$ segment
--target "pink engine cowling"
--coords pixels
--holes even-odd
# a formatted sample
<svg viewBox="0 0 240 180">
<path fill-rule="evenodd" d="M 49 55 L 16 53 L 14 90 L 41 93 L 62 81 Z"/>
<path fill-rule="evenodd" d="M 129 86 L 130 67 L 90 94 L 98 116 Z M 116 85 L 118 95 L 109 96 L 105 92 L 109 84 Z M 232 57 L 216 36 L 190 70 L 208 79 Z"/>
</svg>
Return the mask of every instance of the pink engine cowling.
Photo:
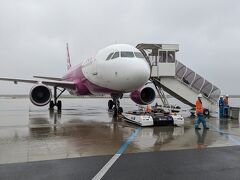
<svg viewBox="0 0 240 180">
<path fill-rule="evenodd" d="M 33 87 L 30 91 L 30 99 L 33 104 L 37 106 L 43 106 L 47 105 L 50 101 L 52 97 L 52 94 L 50 89 L 46 86 L 42 84 L 41 85 L 37 85 Z"/>
<path fill-rule="evenodd" d="M 136 103 L 142 105 L 146 105 L 152 103 L 155 99 L 155 92 L 153 88 L 149 87 L 145 87 L 138 90 L 134 91 L 130 94 L 131 99 Z"/>
</svg>

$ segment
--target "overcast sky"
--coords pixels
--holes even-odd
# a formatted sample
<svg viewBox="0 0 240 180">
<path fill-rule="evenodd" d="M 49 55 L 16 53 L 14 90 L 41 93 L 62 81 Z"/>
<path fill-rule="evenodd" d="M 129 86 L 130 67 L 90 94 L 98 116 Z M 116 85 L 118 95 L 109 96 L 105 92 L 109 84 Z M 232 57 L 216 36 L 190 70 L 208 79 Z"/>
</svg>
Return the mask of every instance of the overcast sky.
<svg viewBox="0 0 240 180">
<path fill-rule="evenodd" d="M 34 75 L 54 76 L 60 77 L 66 72 L 66 56 L 65 43 L 69 42 L 72 65 L 77 64 L 86 58 L 94 55 L 99 49 L 111 44 L 118 43 L 127 43 L 135 46 L 139 43 L 176 43 L 180 45 L 180 50 L 177 55 L 177 59 L 194 70 L 214 84 L 222 89 L 222 93 L 235 94 L 240 94 L 240 62 L 239 58 L 240 54 L 240 1 L 222 0 L 169 0 L 165 1 L 157 0 L 67 0 L 20 0 L 0 0 L 0 77 L 11 77 L 30 78 Z M 13 83 L 4 82 L 0 82 L 0 94 L 27 94 L 31 85 L 18 84 L 18 86 L 14 86 Z"/>
</svg>

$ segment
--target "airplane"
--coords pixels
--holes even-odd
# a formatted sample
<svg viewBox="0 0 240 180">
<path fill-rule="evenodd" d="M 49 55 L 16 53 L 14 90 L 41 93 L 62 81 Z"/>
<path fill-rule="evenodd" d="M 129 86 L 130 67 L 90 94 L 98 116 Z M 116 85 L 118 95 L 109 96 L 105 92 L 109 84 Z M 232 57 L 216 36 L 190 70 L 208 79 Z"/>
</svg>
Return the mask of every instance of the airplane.
<svg viewBox="0 0 240 180">
<path fill-rule="evenodd" d="M 67 45 L 67 72 L 64 76 L 60 78 L 44 76 L 33 76 L 33 79 L 25 79 L 4 77 L 0 77 L 0 80 L 5 81 L 11 81 L 17 84 L 18 82 L 35 84 L 30 91 L 29 96 L 32 103 L 37 106 L 44 106 L 49 104 L 49 110 L 53 110 L 55 106 L 60 112 L 62 108 L 62 102 L 58 99 L 66 89 L 71 95 L 83 96 L 82 95 L 110 94 L 112 99 L 108 101 L 108 106 L 109 110 L 113 110 L 115 116 L 122 113 L 123 111 L 119 101 L 122 97 L 124 93 L 131 93 L 130 96 L 135 103 L 142 105 L 147 105 L 154 101 L 155 97 L 155 92 L 151 87 L 147 87 L 146 85 L 150 77 L 151 68 L 149 64 L 141 52 L 133 46 L 126 44 L 119 44 L 111 45 L 100 50 L 97 53 L 94 57 L 87 59 L 78 65 L 72 67 L 70 60 L 69 50 Z M 51 91 L 50 87 L 53 87 L 53 96 Z"/>
</svg>

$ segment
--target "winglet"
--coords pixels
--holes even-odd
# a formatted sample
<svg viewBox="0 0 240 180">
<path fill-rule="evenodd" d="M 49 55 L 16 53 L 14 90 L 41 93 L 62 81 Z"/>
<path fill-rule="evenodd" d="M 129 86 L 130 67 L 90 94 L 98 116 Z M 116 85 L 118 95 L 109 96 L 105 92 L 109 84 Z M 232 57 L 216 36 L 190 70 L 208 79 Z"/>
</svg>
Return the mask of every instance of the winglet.
<svg viewBox="0 0 240 180">
<path fill-rule="evenodd" d="M 68 71 L 71 67 L 70 56 L 69 52 L 68 43 L 66 43 L 67 53 L 67 69 Z"/>
</svg>

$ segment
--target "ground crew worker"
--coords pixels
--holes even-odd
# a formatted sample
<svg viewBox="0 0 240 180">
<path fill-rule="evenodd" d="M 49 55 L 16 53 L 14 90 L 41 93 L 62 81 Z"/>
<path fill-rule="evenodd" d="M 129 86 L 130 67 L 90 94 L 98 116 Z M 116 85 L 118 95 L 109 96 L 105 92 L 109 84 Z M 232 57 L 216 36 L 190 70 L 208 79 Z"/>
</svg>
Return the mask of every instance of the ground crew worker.
<svg viewBox="0 0 240 180">
<path fill-rule="evenodd" d="M 224 117 L 228 118 L 229 102 L 228 95 L 226 95 L 224 99 Z"/>
<path fill-rule="evenodd" d="M 226 95 L 224 99 L 224 104 L 226 107 L 229 103 L 228 95 Z"/>
<path fill-rule="evenodd" d="M 154 107 L 154 112 L 157 113 L 158 111 L 158 103 L 156 103 Z"/>
<path fill-rule="evenodd" d="M 222 118 L 224 117 L 224 100 L 222 95 L 219 100 L 219 117 Z"/>
<path fill-rule="evenodd" d="M 151 113 L 151 106 L 149 105 L 147 105 L 146 109 L 146 113 Z"/>
<path fill-rule="evenodd" d="M 201 129 L 199 126 L 199 125 L 201 122 L 204 128 L 205 129 L 209 129 L 207 125 L 206 124 L 205 117 L 204 119 L 203 113 L 202 98 L 202 94 L 199 94 L 198 96 L 198 100 L 196 102 L 196 110 L 197 118 L 195 122 L 195 129 Z"/>
</svg>

